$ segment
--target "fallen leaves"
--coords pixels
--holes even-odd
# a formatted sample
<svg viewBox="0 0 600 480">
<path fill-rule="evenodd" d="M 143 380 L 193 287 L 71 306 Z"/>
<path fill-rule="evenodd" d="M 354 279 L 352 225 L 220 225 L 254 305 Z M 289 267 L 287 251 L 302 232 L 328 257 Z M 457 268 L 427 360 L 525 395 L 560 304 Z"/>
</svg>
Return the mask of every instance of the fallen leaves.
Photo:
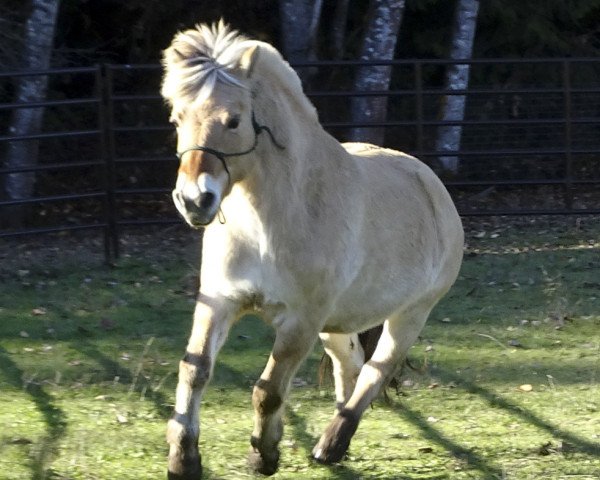
<svg viewBox="0 0 600 480">
<path fill-rule="evenodd" d="M 31 439 L 23 437 L 16 437 L 11 439 L 8 443 L 12 445 L 29 445 L 34 443 Z"/>
<path fill-rule="evenodd" d="M 576 450 L 575 446 L 565 441 L 561 441 L 556 445 L 549 441 L 539 447 L 537 450 L 538 455 L 547 456 L 552 454 L 563 453 L 570 453 Z"/>
<path fill-rule="evenodd" d="M 120 424 L 127 424 L 129 423 L 129 419 L 124 415 L 120 414 L 117 414 L 116 417 L 117 422 Z"/>
<path fill-rule="evenodd" d="M 98 396 L 94 397 L 94 400 L 99 400 L 104 401 L 109 399 L 109 396 L 104 394 L 100 394 L 102 395 L 96 395 Z"/>
<path fill-rule="evenodd" d="M 112 330 L 116 328 L 116 322 L 113 320 L 109 318 L 102 318 L 99 323 L 99 327 L 103 330 L 108 331 Z"/>
</svg>

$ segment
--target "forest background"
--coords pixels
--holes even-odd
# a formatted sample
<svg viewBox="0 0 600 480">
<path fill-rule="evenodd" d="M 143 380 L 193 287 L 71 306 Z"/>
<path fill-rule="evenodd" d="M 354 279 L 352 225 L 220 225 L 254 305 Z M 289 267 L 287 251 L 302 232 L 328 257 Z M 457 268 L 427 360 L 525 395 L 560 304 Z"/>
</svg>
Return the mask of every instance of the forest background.
<svg viewBox="0 0 600 480">
<path fill-rule="evenodd" d="M 0 6 L 0 72 L 78 67 L 100 64 L 157 64 L 175 32 L 202 22 L 215 22 L 222 18 L 233 27 L 250 36 L 274 44 L 292 64 L 318 60 L 454 59 L 596 57 L 600 51 L 600 0 L 323 0 L 211 0 L 127 0 L 3 0 Z M 72 161 L 74 151 L 84 152 L 86 147 L 61 144 L 44 149 L 49 153 L 39 156 L 40 142 L 10 140 L 66 126 L 66 121 L 78 123 L 77 114 L 65 113 L 62 117 L 44 108 L 16 108 L 0 109 L 0 164 L 0 201 L 19 202 L 49 193 L 47 185 L 65 178 L 47 179 L 30 171 L 40 162 Z M 518 86 L 559 84 L 563 78 L 561 71 L 526 65 L 470 69 L 468 65 L 441 65 L 425 72 L 425 83 L 441 89 L 466 90 L 470 81 L 500 90 Z M 387 66 L 321 70 L 308 68 L 298 70 L 307 89 L 324 88 L 360 91 L 402 88 L 402 73 Z M 461 167 L 462 178 L 479 179 L 481 172 L 496 175 L 533 175 L 536 179 L 565 177 L 562 159 L 552 156 L 514 163 L 503 161 L 489 168 L 477 158 L 459 165 L 457 155 L 437 155 L 432 160 L 439 173 L 455 177 Z M 73 76 L 49 83 L 46 76 L 27 77 L 6 75 L 0 78 L 0 103 L 11 106 L 72 97 L 90 86 Z M 405 115 L 409 108 L 400 99 L 391 104 L 386 97 L 368 96 L 316 104 L 324 122 L 349 119 L 357 125 L 380 122 Z M 564 108 L 562 98 L 537 97 L 528 103 L 521 95 L 505 95 L 470 103 L 477 118 L 504 115 L 517 120 L 549 117 Z M 537 148 L 549 145 L 562 134 L 547 126 L 531 133 L 518 127 L 500 138 L 496 128 L 470 135 L 478 142 L 472 146 L 500 144 L 507 148 Z M 356 127 L 336 135 L 342 140 L 361 140 L 411 151 L 414 131 Z M 426 114 L 443 122 L 462 121 L 465 116 L 466 95 L 430 96 L 431 105 L 425 105 Z M 461 149 L 462 126 L 451 125 L 432 129 L 430 151 L 455 153 Z M 158 93 L 156 74 L 134 79 L 142 90 Z M 593 117 L 600 113 L 599 99 L 588 96 L 580 99 Z M 0 217 L 21 223 L 23 210 L 7 206 Z M 595 86 L 598 72 L 593 69 L 572 75 L 590 77 L 584 81 Z M 143 173 L 123 173 L 124 182 L 139 181 Z M 586 158 L 582 171 L 597 170 L 596 160 Z M 595 124 L 584 138 L 596 138 Z M 133 106 L 139 117 L 149 111 Z M 153 118 L 165 117 L 160 111 Z M 157 177 L 165 178 L 160 169 Z"/>
<path fill-rule="evenodd" d="M 88 65 L 101 62 L 124 63 L 144 63 L 157 62 L 163 49 L 168 45 L 175 31 L 190 27 L 199 22 L 212 22 L 223 18 L 235 28 L 284 50 L 285 36 L 295 33 L 281 29 L 286 18 L 295 18 L 298 25 L 318 21 L 309 55 L 322 59 L 340 58 L 353 59 L 357 57 L 368 20 L 369 8 L 378 3 L 402 4 L 403 12 L 394 58 L 446 58 L 450 53 L 453 21 L 458 0 L 408 0 L 404 2 L 382 2 L 374 0 L 302 0 L 298 1 L 256 0 L 252 1 L 238 0 L 130 0 L 126 2 L 111 0 L 3 0 L 0 6 L 0 65 L 3 69 L 13 69 L 23 66 L 24 32 L 25 24 L 35 4 L 59 4 L 53 52 L 52 65 L 56 67 Z M 558 56 L 596 56 L 600 50 L 600 0 L 487 0 L 480 3 L 473 53 L 474 58 Z M 342 43 L 333 37 L 340 34 L 340 21 L 343 28 Z M 309 30 L 304 29 L 304 37 L 308 37 Z M 291 60 L 301 60 L 300 54 Z"/>
</svg>

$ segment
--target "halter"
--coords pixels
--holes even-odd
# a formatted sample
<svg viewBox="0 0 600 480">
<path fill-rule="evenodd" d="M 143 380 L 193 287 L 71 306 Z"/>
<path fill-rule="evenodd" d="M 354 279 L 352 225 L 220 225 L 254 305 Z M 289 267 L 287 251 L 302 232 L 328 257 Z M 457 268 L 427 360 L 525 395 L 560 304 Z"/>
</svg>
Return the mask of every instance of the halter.
<svg viewBox="0 0 600 480">
<path fill-rule="evenodd" d="M 229 157 L 242 156 L 246 155 L 254 151 L 257 147 L 259 134 L 263 131 L 267 132 L 273 144 L 280 150 L 285 150 L 284 146 L 277 142 L 270 128 L 264 125 L 260 125 L 255 118 L 254 110 L 252 112 L 251 120 L 255 135 L 254 142 L 252 146 L 248 149 L 240 152 L 223 152 L 206 146 L 196 145 L 176 153 L 177 158 L 180 160 L 184 154 L 190 151 L 202 151 L 213 155 L 220 160 L 228 176 L 228 183 L 231 183 L 231 175 L 225 159 Z"/>
</svg>

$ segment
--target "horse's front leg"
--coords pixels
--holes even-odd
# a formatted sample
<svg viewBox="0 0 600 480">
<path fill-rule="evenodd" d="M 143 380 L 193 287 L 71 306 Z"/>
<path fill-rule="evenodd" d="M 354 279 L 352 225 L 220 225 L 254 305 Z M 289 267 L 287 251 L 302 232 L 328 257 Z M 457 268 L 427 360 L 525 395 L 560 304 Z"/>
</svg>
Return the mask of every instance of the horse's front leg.
<svg viewBox="0 0 600 480">
<path fill-rule="evenodd" d="M 283 426 L 282 417 L 284 409 L 284 404 L 289 391 L 291 380 L 301 363 L 311 350 L 318 336 L 318 328 L 314 328 L 301 322 L 294 318 L 285 318 L 277 329 L 274 346 L 266 367 L 261 376 L 254 386 L 252 400 L 255 412 L 254 423 L 254 428 L 251 438 L 251 449 L 248 460 L 250 467 L 260 474 L 271 475 L 275 473 L 278 467 L 279 453 L 278 445 L 283 434 Z"/>
<path fill-rule="evenodd" d="M 202 475 L 201 458 L 198 450 L 199 428 L 199 410 L 202 394 L 211 377 L 216 356 L 223 344 L 236 313 L 236 305 L 226 300 L 216 299 L 200 294 L 196 304 L 193 326 L 185 355 L 179 365 L 179 375 L 174 413 L 168 423 L 167 440 L 170 445 L 168 465 L 168 480 L 198 480 Z"/>
</svg>

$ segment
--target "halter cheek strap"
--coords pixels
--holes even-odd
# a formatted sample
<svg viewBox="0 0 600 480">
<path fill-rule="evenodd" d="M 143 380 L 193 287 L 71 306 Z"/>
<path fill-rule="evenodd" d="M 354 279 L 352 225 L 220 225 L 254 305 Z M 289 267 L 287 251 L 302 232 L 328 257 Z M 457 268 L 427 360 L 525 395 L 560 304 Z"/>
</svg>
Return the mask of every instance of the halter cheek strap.
<svg viewBox="0 0 600 480">
<path fill-rule="evenodd" d="M 284 146 L 277 142 L 270 128 L 264 125 L 260 125 L 255 118 L 254 110 L 252 112 L 251 120 L 255 136 L 253 145 L 249 149 L 239 152 L 223 152 L 206 146 L 196 145 L 176 153 L 177 158 L 180 160 L 184 154 L 190 151 L 202 151 L 213 155 L 220 160 L 228 177 L 228 184 L 231 184 L 231 174 L 225 159 L 228 157 L 241 156 L 246 155 L 255 150 L 258 144 L 258 137 L 262 131 L 266 131 L 268 134 L 273 144 L 280 150 L 285 150 Z M 225 218 L 221 209 L 219 209 L 218 215 L 220 224 L 225 224 Z"/>
<path fill-rule="evenodd" d="M 280 150 L 285 150 L 284 146 L 277 142 L 270 128 L 264 125 L 260 125 L 257 121 L 253 110 L 251 118 L 255 136 L 253 145 L 249 149 L 239 152 L 223 152 L 206 146 L 196 145 L 176 153 L 177 158 L 180 160 L 184 154 L 190 151 L 202 151 L 213 155 L 220 160 L 228 176 L 229 183 L 231 180 L 231 175 L 225 159 L 228 157 L 241 156 L 246 155 L 254 151 L 258 144 L 258 137 L 262 131 L 266 131 L 268 134 L 273 144 Z"/>
</svg>

